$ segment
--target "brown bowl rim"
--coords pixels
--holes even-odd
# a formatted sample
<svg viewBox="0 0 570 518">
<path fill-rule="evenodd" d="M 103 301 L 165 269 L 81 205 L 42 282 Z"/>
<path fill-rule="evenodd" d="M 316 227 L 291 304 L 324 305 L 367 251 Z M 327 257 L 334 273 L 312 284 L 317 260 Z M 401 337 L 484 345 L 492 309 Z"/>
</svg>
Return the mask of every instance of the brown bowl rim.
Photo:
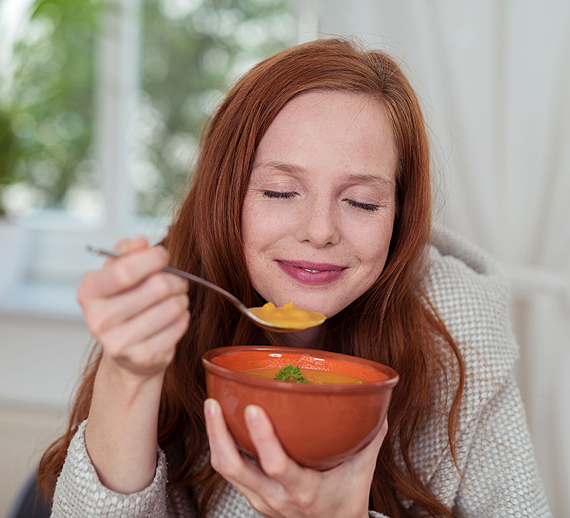
<svg viewBox="0 0 570 518">
<path fill-rule="evenodd" d="M 231 381 L 238 381 L 244 384 L 256 387 L 263 387 L 270 390 L 289 391 L 295 393 L 372 393 L 392 389 L 399 381 L 399 374 L 390 367 L 381 363 L 355 356 L 315 349 L 272 346 L 245 346 L 227 346 L 219 347 L 206 351 L 201 358 L 204 369 Z M 320 385 L 283 382 L 255 377 L 214 364 L 211 359 L 222 354 L 236 353 L 243 350 L 269 352 L 289 352 L 301 354 L 309 354 L 314 357 L 333 358 L 344 361 L 348 361 L 365 365 L 388 375 L 388 379 L 375 382 L 369 382 L 362 384 L 332 384 Z"/>
</svg>

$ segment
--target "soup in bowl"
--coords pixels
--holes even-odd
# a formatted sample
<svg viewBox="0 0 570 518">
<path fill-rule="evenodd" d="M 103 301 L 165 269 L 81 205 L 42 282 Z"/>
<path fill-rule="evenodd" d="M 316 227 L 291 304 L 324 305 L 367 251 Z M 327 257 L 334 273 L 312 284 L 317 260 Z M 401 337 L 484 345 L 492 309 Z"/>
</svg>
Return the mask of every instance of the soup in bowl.
<svg viewBox="0 0 570 518">
<path fill-rule="evenodd" d="M 399 379 L 398 374 L 389 367 L 366 359 L 324 351 L 285 347 L 233 346 L 214 349 L 203 354 L 202 361 L 206 371 L 207 396 L 219 401 L 229 428 L 240 448 L 246 454 L 255 457 L 256 453 L 245 424 L 244 413 L 246 405 L 254 404 L 263 408 L 270 417 L 277 435 L 287 453 L 302 466 L 323 470 L 336 466 L 368 445 L 379 430 L 387 413 L 393 389 Z"/>
</svg>

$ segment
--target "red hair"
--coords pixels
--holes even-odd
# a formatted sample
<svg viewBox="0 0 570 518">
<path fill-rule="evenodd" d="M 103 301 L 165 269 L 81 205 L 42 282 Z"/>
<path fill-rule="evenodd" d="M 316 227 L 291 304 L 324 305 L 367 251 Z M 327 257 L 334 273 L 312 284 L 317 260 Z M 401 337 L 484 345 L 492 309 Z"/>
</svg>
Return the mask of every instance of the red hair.
<svg viewBox="0 0 570 518">
<path fill-rule="evenodd" d="M 430 240 L 431 204 L 429 144 L 421 111 L 415 93 L 397 64 L 382 52 L 361 50 L 349 42 L 333 39 L 315 41 L 294 47 L 261 62 L 235 84 L 209 123 L 202 137 L 200 153 L 187 195 L 175 217 L 164 243 L 171 255 L 171 265 L 204 277 L 233 293 L 251 307 L 262 303 L 248 276 L 241 239 L 241 210 L 258 144 L 276 115 L 293 97 L 311 90 L 346 91 L 369 95 L 383 106 L 391 123 L 397 154 L 397 212 L 388 259 L 383 273 L 369 291 L 324 324 L 329 349 L 364 357 L 390 365 L 400 374 L 400 382 L 395 391 L 389 413 L 390 428 L 379 455 L 370 496 L 370 507 L 394 518 L 418 516 L 402 505 L 402 499 L 409 499 L 430 516 L 451 517 L 451 510 L 438 501 L 414 468 L 410 448 L 426 415 L 436 411 L 432 406 L 442 392 L 452 402 L 447 411 L 449 446 L 454 454 L 458 410 L 463 386 L 464 368 L 458 348 L 420 288 L 423 264 Z M 173 491 L 189 484 L 199 499 L 202 516 L 224 480 L 208 465 L 198 464 L 207 444 L 202 408 L 206 393 L 200 357 L 207 350 L 222 345 L 276 343 L 279 337 L 256 328 L 216 294 L 191 284 L 189 291 L 192 317 L 188 331 L 178 345 L 175 359 L 166 372 L 159 418 L 159 444 L 170 456 L 169 488 Z M 42 486 L 51 490 L 63 463 L 71 437 L 88 414 L 95 375 L 100 359 L 100 351 L 87 366 L 70 418 L 68 432 L 47 450 L 39 467 Z M 442 367 L 442 342 L 456 365 L 447 375 L 449 386 L 440 387 L 433 374 Z"/>
</svg>

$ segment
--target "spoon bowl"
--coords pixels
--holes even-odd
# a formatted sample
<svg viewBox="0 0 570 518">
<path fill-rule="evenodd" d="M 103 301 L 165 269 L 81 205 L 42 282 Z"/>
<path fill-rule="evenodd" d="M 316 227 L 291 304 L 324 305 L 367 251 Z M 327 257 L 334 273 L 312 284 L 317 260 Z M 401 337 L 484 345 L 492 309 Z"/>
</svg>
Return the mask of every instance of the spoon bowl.
<svg viewBox="0 0 570 518">
<path fill-rule="evenodd" d="M 308 322 L 299 322 L 298 325 L 285 324 L 272 322 L 259 317 L 252 310 L 260 310 L 263 308 L 249 308 L 234 295 L 220 287 L 202 278 L 167 265 L 163 269 L 163 271 L 182 277 L 195 283 L 217 292 L 232 303 L 245 315 L 258 326 L 266 330 L 277 332 L 289 332 L 298 331 L 319 325 L 323 323 L 326 317 L 322 314 L 322 319 L 315 319 Z M 88 251 L 93 255 L 117 258 L 124 255 L 118 252 L 93 246 L 87 246 Z"/>
</svg>

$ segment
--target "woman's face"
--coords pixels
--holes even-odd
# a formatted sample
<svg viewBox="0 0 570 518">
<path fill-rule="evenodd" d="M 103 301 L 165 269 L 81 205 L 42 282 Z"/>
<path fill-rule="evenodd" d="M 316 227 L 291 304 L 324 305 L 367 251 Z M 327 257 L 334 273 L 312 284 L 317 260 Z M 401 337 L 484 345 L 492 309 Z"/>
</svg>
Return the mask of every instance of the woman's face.
<svg viewBox="0 0 570 518">
<path fill-rule="evenodd" d="M 244 248 L 248 269 L 256 291 L 266 300 L 279 305 L 290 302 L 301 308 L 319 311 L 328 317 L 335 315 L 368 290 L 380 275 L 385 264 L 392 234 L 395 214 L 396 155 L 391 129 L 380 103 L 369 96 L 355 93 L 316 91 L 303 94 L 290 101 L 281 111 L 266 132 L 258 147 L 242 213 Z"/>
</svg>

